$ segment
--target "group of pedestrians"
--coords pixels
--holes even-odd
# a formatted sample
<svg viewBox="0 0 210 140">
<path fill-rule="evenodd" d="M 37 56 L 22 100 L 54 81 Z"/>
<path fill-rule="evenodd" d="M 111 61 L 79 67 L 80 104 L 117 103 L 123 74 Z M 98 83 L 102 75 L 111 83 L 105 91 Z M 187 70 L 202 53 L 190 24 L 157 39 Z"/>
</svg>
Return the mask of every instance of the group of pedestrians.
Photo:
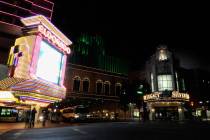
<svg viewBox="0 0 210 140">
<path fill-rule="evenodd" d="M 25 128 L 34 128 L 35 120 L 35 116 L 37 112 L 35 108 L 31 109 L 33 110 L 29 110 L 26 112 L 25 123 Z"/>
</svg>

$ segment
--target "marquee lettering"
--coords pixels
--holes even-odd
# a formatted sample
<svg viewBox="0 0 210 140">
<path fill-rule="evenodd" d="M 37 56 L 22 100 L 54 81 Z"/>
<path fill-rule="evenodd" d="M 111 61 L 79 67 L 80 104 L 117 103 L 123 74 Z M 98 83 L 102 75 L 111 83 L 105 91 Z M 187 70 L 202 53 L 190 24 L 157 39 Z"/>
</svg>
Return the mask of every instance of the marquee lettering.
<svg viewBox="0 0 210 140">
<path fill-rule="evenodd" d="M 155 92 L 157 93 L 154 93 L 143 96 L 144 101 L 149 100 L 154 100 L 159 98 L 160 97 L 160 93 L 159 92 Z"/>
<path fill-rule="evenodd" d="M 39 25 L 38 27 L 38 31 L 45 37 L 52 41 L 53 45 L 54 44 L 60 49 L 68 54 L 70 54 L 71 51 L 69 47 L 68 47 L 58 38 L 46 28 L 42 25 Z"/>
<path fill-rule="evenodd" d="M 180 93 L 176 91 L 173 91 L 172 94 L 172 98 L 179 98 L 189 100 L 190 96 L 189 98 L 189 94 L 185 93 Z"/>
</svg>

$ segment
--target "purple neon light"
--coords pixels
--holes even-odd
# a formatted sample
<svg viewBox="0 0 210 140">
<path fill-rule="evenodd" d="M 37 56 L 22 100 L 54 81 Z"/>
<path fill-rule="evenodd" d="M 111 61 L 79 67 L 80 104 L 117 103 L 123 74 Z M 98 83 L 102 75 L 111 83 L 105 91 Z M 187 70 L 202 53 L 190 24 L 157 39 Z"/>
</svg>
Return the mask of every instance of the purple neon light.
<svg viewBox="0 0 210 140">
<path fill-rule="evenodd" d="M 7 25 L 17 27 L 22 28 L 22 27 L 17 25 L 5 22 L 1 21 L 0 22 L 0 23 L 7 24 Z"/>
<path fill-rule="evenodd" d="M 33 6 L 35 6 L 43 9 L 48 11 L 52 12 L 52 10 L 38 5 L 31 2 Z"/>
<path fill-rule="evenodd" d="M 21 100 L 24 99 L 22 100 L 26 99 L 34 101 L 37 101 L 47 103 L 53 103 L 53 101 L 43 100 L 45 99 L 32 98 L 34 97 L 21 96 L 20 98 Z"/>
<path fill-rule="evenodd" d="M 45 1 L 54 5 L 54 3 L 50 1 L 46 0 L 43 1 Z"/>
<path fill-rule="evenodd" d="M 19 8 L 20 9 L 31 12 L 32 11 L 25 8 L 23 8 L 19 6 L 13 4 L 7 3 L 9 2 L 2 1 L 0 0 L 1 3 L 12 6 L 13 7 Z"/>
<path fill-rule="evenodd" d="M 22 18 L 22 17 L 17 15 L 5 12 L 0 10 L 0 13 L 4 14 L 15 17 L 16 18 Z"/>
<path fill-rule="evenodd" d="M 54 3 L 53 3 L 51 15 L 50 14 L 50 19 L 52 19 L 52 16 L 54 8 Z"/>
</svg>

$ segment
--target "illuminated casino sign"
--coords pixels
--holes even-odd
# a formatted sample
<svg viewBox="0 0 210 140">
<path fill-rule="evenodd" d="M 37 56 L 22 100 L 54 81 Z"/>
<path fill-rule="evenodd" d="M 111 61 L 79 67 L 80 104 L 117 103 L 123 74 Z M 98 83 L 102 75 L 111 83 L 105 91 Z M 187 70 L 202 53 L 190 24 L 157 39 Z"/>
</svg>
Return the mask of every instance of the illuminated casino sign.
<svg viewBox="0 0 210 140">
<path fill-rule="evenodd" d="M 38 27 L 38 31 L 48 39 L 60 49 L 68 54 L 70 54 L 71 51 L 69 47 L 68 47 L 57 37 L 49 30 L 42 25 L 39 25 Z"/>
<path fill-rule="evenodd" d="M 161 93 L 157 92 L 143 96 L 144 101 L 149 100 L 155 100 L 159 99 Z"/>
<path fill-rule="evenodd" d="M 189 94 L 185 93 L 179 93 L 178 91 L 174 91 L 170 94 L 168 95 L 170 96 L 161 96 L 164 94 L 161 92 L 156 92 L 143 96 L 143 100 L 145 101 L 149 101 L 162 100 L 178 100 L 189 101 L 190 97 L 189 98 Z"/>
<path fill-rule="evenodd" d="M 172 94 L 172 98 L 180 99 L 189 100 L 190 96 L 189 98 L 189 94 L 185 93 L 180 93 L 177 91 L 173 91 Z"/>
<path fill-rule="evenodd" d="M 9 77 L 0 81 L 0 90 L 8 91 L 9 92 L 4 94 L 0 93 L 0 100 L 12 101 L 12 95 L 20 100 L 23 100 L 25 104 L 27 100 L 29 104 L 33 104 L 44 103 L 44 105 L 60 100 L 65 98 L 66 93 L 66 89 L 64 84 L 66 64 L 67 62 L 67 54 L 70 54 L 71 51 L 69 47 L 72 43 L 61 31 L 57 28 L 45 17 L 41 15 L 37 15 L 30 17 L 22 18 L 21 21 L 24 25 L 23 29 L 23 33 L 21 37 L 16 38 L 14 46 L 12 46 L 10 51 L 7 63 L 9 67 Z"/>
</svg>

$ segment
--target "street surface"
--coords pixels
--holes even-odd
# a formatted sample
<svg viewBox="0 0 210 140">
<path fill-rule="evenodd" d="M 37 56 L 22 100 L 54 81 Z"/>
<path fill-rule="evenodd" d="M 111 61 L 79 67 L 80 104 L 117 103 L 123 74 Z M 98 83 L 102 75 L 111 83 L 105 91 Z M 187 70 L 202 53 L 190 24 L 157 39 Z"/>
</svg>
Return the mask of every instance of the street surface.
<svg viewBox="0 0 210 140">
<path fill-rule="evenodd" d="M 182 123 L 184 122 L 147 122 L 143 123 L 135 122 L 112 122 L 114 123 L 108 122 L 110 123 L 95 123 L 85 124 L 77 126 L 70 126 L 50 128 L 42 128 L 26 129 L 12 130 L 1 135 L 0 136 L 0 140 L 181 140 L 179 139 L 188 140 L 206 140 L 210 139 L 210 124 L 206 123 L 192 122 Z"/>
</svg>

